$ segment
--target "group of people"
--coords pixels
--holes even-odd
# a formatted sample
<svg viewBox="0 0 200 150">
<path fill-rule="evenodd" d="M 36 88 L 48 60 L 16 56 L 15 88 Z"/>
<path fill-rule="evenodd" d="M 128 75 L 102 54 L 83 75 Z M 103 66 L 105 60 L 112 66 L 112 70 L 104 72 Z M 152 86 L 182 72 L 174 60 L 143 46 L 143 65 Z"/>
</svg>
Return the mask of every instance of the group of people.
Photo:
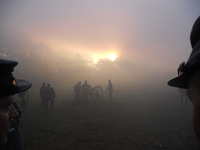
<svg viewBox="0 0 200 150">
<path fill-rule="evenodd" d="M 196 134 L 197 139 L 198 139 L 200 143 L 200 17 L 198 17 L 192 28 L 190 39 L 192 48 L 193 49 L 187 62 L 183 62 L 178 69 L 178 77 L 173 79 L 168 82 L 168 85 L 175 87 L 187 89 L 187 94 L 192 104 L 193 108 L 193 117 L 192 115 L 193 128 Z M 7 137 L 11 123 L 11 119 L 12 120 L 20 116 L 13 104 L 14 94 L 20 93 L 30 88 L 32 84 L 30 82 L 23 80 L 17 80 L 13 77 L 12 73 L 14 70 L 14 68 L 19 62 L 1 59 L 0 60 L 0 150 L 3 150 L 7 142 Z M 44 92 L 48 89 L 52 89 L 49 83 L 43 92 L 47 95 L 42 95 L 46 104 L 44 105 L 48 106 L 48 101 L 51 101 L 55 99 L 55 92 Z M 79 95 L 76 95 L 78 99 L 80 99 L 80 89 L 84 90 L 85 98 L 89 96 L 88 91 L 91 87 L 86 81 L 84 86 L 80 84 L 78 87 L 75 87 L 75 93 L 79 94 Z M 43 86 L 45 87 L 45 83 Z"/>
<path fill-rule="evenodd" d="M 75 100 L 75 104 L 78 104 L 82 99 L 83 101 L 83 102 L 87 103 L 89 99 L 89 97 L 92 93 L 90 92 L 92 92 L 92 88 L 91 85 L 87 84 L 87 80 L 85 80 L 85 83 L 81 85 L 81 81 L 80 81 L 74 86 Z M 108 86 L 106 90 L 106 93 L 108 90 L 109 94 L 109 99 L 111 103 L 112 101 L 113 85 L 112 86 L 111 80 L 108 80 Z"/>
<path fill-rule="evenodd" d="M 81 101 L 79 100 L 83 100 L 86 104 L 88 102 L 90 94 L 91 85 L 87 84 L 87 80 L 85 80 L 85 83 L 81 85 L 81 81 L 80 81 L 74 86 L 75 100 L 75 104 L 77 104 Z"/>
<path fill-rule="evenodd" d="M 46 110 L 48 110 L 48 104 L 50 101 L 51 105 L 51 109 L 53 112 L 54 108 L 54 104 L 56 96 L 55 93 L 54 89 L 49 85 L 51 84 L 47 84 L 47 85 L 46 87 L 46 83 L 43 83 L 42 87 L 40 89 L 41 105 L 41 106 L 46 107 Z"/>
</svg>

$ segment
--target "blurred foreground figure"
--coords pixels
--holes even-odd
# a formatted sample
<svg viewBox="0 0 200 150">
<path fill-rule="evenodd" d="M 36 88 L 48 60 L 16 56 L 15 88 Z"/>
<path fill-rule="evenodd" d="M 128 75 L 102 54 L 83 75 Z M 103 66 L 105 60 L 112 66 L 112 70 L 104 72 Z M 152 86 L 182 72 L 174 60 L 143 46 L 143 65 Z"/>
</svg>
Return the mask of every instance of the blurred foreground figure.
<svg viewBox="0 0 200 150">
<path fill-rule="evenodd" d="M 14 118 L 11 122 L 10 131 L 12 131 L 8 133 L 7 140 L 8 138 L 7 143 L 5 147 L 5 150 L 21 150 L 23 149 L 22 136 L 21 137 L 20 123 L 19 118 L 20 118 L 22 114 L 22 110 L 19 107 L 16 102 L 13 102 L 13 105 L 14 107 L 17 111 L 19 115 L 18 117 Z"/>
<path fill-rule="evenodd" d="M 87 81 L 86 79 L 84 84 L 82 84 L 82 91 L 83 89 L 82 94 L 82 98 L 85 103 L 87 103 L 89 100 L 89 94 L 91 87 L 88 83 L 87 85 Z"/>
<path fill-rule="evenodd" d="M 180 103 L 184 102 L 183 101 L 184 98 L 185 100 L 186 105 L 187 103 L 187 98 L 188 100 L 187 95 L 187 90 L 186 89 L 178 88 L 178 90 L 181 95 L 180 99 Z"/>
<path fill-rule="evenodd" d="M 80 100 L 80 96 L 81 90 L 82 88 L 80 80 L 74 87 L 75 99 L 75 103 L 78 103 Z"/>
<path fill-rule="evenodd" d="M 43 85 L 40 89 L 40 93 L 41 99 L 42 103 L 41 101 L 41 106 L 45 106 L 45 102 L 46 94 L 45 96 L 46 83 L 43 83 Z"/>
<path fill-rule="evenodd" d="M 4 147 L 7 141 L 7 135 L 9 131 L 10 123 L 11 119 L 13 119 L 17 117 L 19 115 L 16 110 L 12 104 L 14 99 L 14 94 L 16 94 L 24 91 L 30 88 L 32 84 L 30 82 L 22 80 L 17 80 L 13 77 L 12 73 L 14 69 L 14 68 L 18 63 L 19 62 L 0 59 L 0 150 L 4 149 Z"/>
<path fill-rule="evenodd" d="M 182 88 L 187 89 L 187 94 L 189 98 L 192 103 L 193 107 L 193 113 L 192 118 L 193 126 L 194 130 L 199 142 L 200 142 L 200 17 L 198 17 L 193 26 L 190 37 L 191 45 L 193 49 L 188 60 L 186 64 L 184 63 L 186 62 L 181 63 L 178 69 L 178 77 L 175 78 L 169 81 L 168 83 L 170 86 Z"/>
<path fill-rule="evenodd" d="M 47 84 L 47 87 L 45 91 L 46 99 L 46 105 L 45 103 L 46 107 L 46 110 L 48 110 L 48 104 L 50 100 L 51 105 L 51 109 L 53 112 L 54 108 L 54 104 L 55 98 L 56 96 L 53 88 L 49 86 L 51 85 L 49 84 Z"/>
<path fill-rule="evenodd" d="M 109 98 L 110 102 L 112 102 L 112 98 L 113 86 L 110 79 L 109 81 L 108 79 L 108 86 L 106 90 L 107 91 L 109 92 Z"/>
<path fill-rule="evenodd" d="M 27 90 L 25 91 L 24 91 L 18 94 L 18 97 L 22 98 L 21 99 L 21 109 L 25 110 L 26 106 L 28 106 L 29 95 L 29 91 Z"/>
</svg>

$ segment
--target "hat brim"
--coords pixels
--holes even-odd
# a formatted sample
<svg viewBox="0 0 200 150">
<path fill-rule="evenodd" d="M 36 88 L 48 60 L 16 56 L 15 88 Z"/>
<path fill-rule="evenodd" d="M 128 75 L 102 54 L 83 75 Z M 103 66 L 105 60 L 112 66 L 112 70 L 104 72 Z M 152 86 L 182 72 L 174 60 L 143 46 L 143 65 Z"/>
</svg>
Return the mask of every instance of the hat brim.
<svg viewBox="0 0 200 150">
<path fill-rule="evenodd" d="M 182 75 L 175 78 L 171 79 L 168 83 L 169 86 L 181 88 L 186 89 L 188 88 L 189 80 L 190 76 L 186 74 L 183 73 Z"/>
<path fill-rule="evenodd" d="M 15 94 L 20 93 L 28 89 L 32 86 L 32 83 L 29 82 L 25 80 L 17 79 L 16 79 L 18 83 L 18 85 L 15 90 L 15 93 L 12 94 Z"/>
<path fill-rule="evenodd" d="M 28 89 L 32 86 L 32 83 L 29 82 L 24 80 L 18 79 L 16 79 L 17 83 L 17 85 L 15 86 L 13 86 L 6 88 L 1 89 L 0 97 L 3 97 L 12 95 L 20 93 Z"/>
</svg>

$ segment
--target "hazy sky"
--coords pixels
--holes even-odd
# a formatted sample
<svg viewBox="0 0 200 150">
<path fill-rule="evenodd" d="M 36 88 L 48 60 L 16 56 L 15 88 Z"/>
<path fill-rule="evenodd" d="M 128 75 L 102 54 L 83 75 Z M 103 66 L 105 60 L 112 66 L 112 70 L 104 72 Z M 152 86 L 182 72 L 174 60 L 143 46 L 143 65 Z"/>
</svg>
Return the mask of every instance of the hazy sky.
<svg viewBox="0 0 200 150">
<path fill-rule="evenodd" d="M 74 54 L 78 55 L 86 62 L 92 62 L 96 63 L 101 58 L 109 58 L 109 54 L 114 54 L 117 58 L 112 64 L 124 73 L 124 78 L 128 78 L 134 75 L 139 77 L 148 78 L 144 75 L 154 76 L 156 74 L 163 76 L 168 75 L 176 75 L 176 70 L 180 63 L 187 60 L 191 50 L 189 38 L 191 29 L 194 22 L 200 13 L 200 0 L 169 0 L 165 1 L 157 0 L 30 0 L 32 1 L 24 0 L 2 0 L 0 3 L 0 38 L 2 43 L 8 39 L 13 38 L 8 45 L 15 43 L 22 39 L 21 43 L 27 43 L 32 44 L 32 51 L 39 51 L 42 53 L 43 49 L 34 45 L 42 45 L 47 49 L 51 49 L 54 54 L 50 57 L 60 57 L 68 59 L 75 59 Z M 1 57 L 5 57 L 4 52 L 9 49 L 0 45 Z M 133 72 L 139 72 L 137 75 Z M 75 63 L 72 60 L 71 64 Z M 14 47 L 10 49 L 16 49 Z M 144 71 L 139 70 L 144 69 Z"/>
</svg>

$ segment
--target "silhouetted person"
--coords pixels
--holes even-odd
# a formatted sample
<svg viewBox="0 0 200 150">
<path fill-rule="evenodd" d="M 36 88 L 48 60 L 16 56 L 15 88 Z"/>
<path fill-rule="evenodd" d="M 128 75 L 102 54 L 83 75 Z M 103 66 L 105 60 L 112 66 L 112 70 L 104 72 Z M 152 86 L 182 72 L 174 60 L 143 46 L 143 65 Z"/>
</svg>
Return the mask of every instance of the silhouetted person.
<svg viewBox="0 0 200 150">
<path fill-rule="evenodd" d="M 184 102 L 183 101 L 184 98 L 185 100 L 186 105 L 187 103 L 187 90 L 185 89 L 179 88 L 178 90 L 181 95 L 180 99 L 180 103 Z"/>
<path fill-rule="evenodd" d="M 45 91 L 46 99 L 46 110 L 48 110 L 48 103 L 50 100 L 51 106 L 51 110 L 54 110 L 54 105 L 55 97 L 56 97 L 54 89 L 51 87 L 50 88 L 50 84 L 47 84 L 47 87 Z"/>
<path fill-rule="evenodd" d="M 109 92 L 109 99 L 111 103 L 112 101 L 112 96 L 113 90 L 113 86 L 110 79 L 109 81 L 108 79 L 108 86 L 106 90 L 107 91 Z"/>
<path fill-rule="evenodd" d="M 82 99 L 85 101 L 83 102 L 88 102 L 89 100 L 89 91 L 91 88 L 91 87 L 88 83 L 87 85 L 87 81 L 86 79 L 84 84 L 82 84 L 82 91 L 83 89 L 82 94 Z"/>
<path fill-rule="evenodd" d="M 8 138 L 7 143 L 5 147 L 5 150 L 22 150 L 23 146 L 21 133 L 20 126 L 20 120 L 19 120 L 22 114 L 22 110 L 19 107 L 16 102 L 13 102 L 13 105 L 17 111 L 19 115 L 19 116 L 12 120 L 11 123 L 10 130 L 11 130 L 13 131 L 9 132 L 7 138 Z"/>
<path fill-rule="evenodd" d="M 78 103 L 80 99 L 80 95 L 82 87 L 81 84 L 80 80 L 74 87 L 75 99 L 75 103 Z"/>
<path fill-rule="evenodd" d="M 21 109 L 23 109 L 23 110 L 26 108 L 27 104 L 27 100 L 29 99 L 29 94 L 27 89 L 26 91 L 24 91 L 18 94 L 18 97 L 22 98 L 21 99 Z"/>
<path fill-rule="evenodd" d="M 192 117 L 193 127 L 198 140 L 200 143 L 200 17 L 198 17 L 193 26 L 190 37 L 191 44 L 193 49 L 186 64 L 184 62 L 179 66 L 178 73 L 178 77 L 174 78 L 167 83 L 171 86 L 187 89 L 187 94 L 189 98 L 192 103 L 193 109 L 193 113 Z"/>
<path fill-rule="evenodd" d="M 3 150 L 5 145 L 7 141 L 7 135 L 9 131 L 10 121 L 15 118 L 19 115 L 13 105 L 14 95 L 30 88 L 32 84 L 29 82 L 24 80 L 16 79 L 13 76 L 12 72 L 14 71 L 14 68 L 18 63 L 19 62 L 1 59 L 0 60 L 0 150 Z"/>
<path fill-rule="evenodd" d="M 40 89 L 41 102 L 41 106 L 45 106 L 45 102 L 46 94 L 45 96 L 46 83 L 43 83 L 43 85 Z"/>
</svg>

